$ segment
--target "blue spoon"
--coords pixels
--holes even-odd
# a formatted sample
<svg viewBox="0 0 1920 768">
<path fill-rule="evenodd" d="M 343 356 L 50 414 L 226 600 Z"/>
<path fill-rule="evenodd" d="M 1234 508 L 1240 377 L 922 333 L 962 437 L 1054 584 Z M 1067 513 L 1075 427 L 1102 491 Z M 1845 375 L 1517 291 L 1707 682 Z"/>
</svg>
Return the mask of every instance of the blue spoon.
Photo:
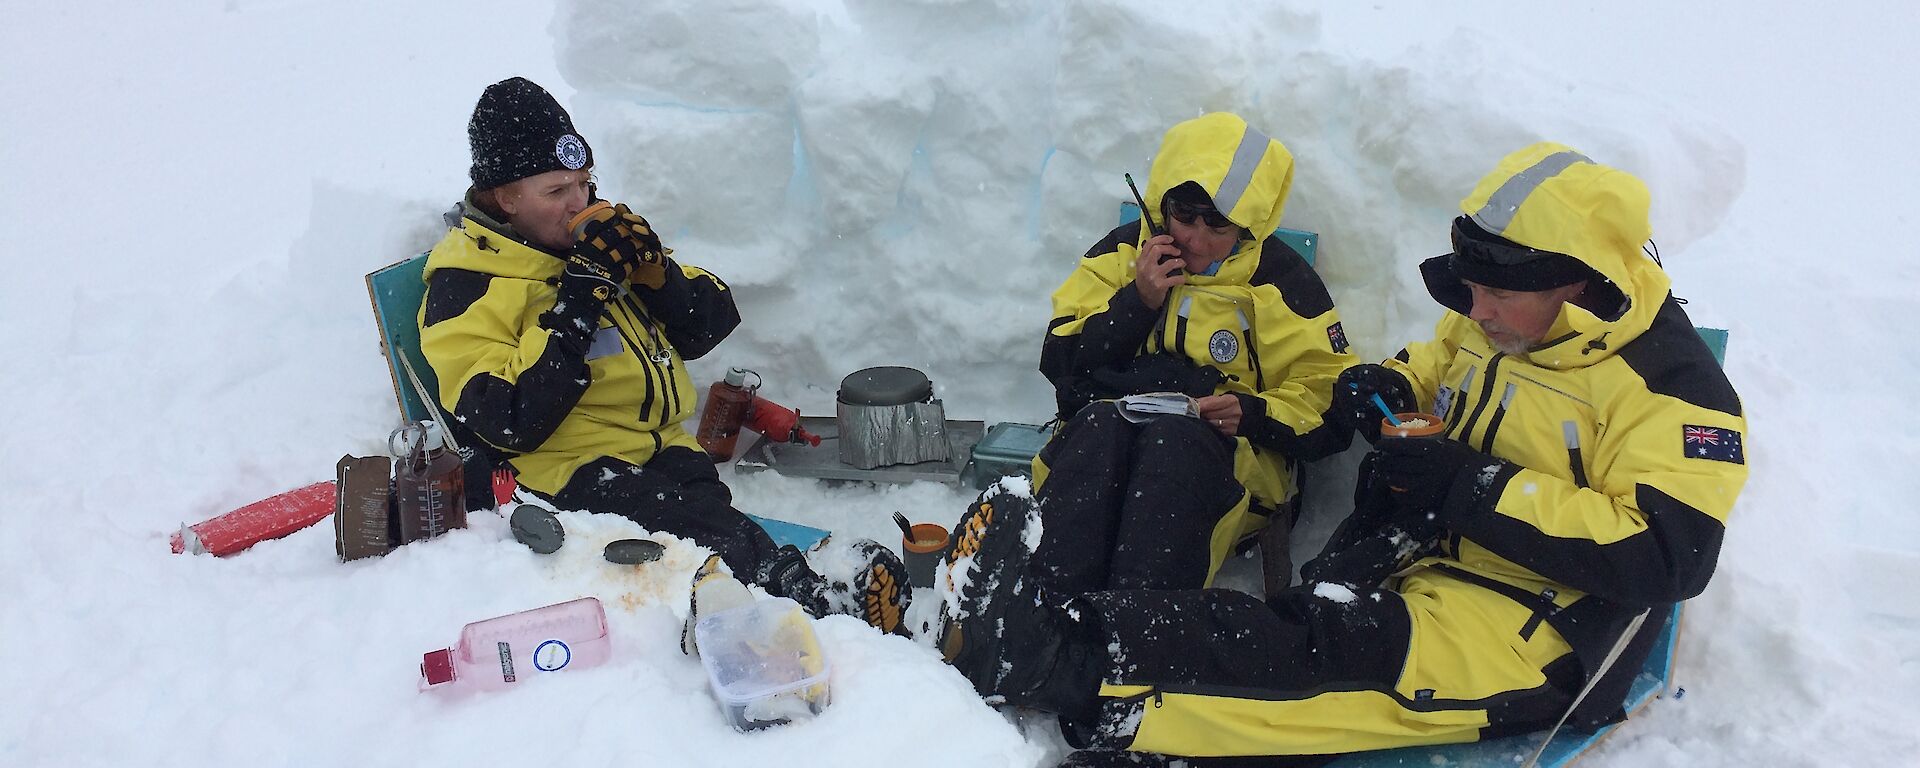
<svg viewBox="0 0 1920 768">
<path fill-rule="evenodd" d="M 1372 395 L 1372 402 L 1382 411 L 1389 423 L 1393 426 L 1401 426 L 1402 422 L 1384 402 L 1383 398 L 1377 393 Z"/>
</svg>

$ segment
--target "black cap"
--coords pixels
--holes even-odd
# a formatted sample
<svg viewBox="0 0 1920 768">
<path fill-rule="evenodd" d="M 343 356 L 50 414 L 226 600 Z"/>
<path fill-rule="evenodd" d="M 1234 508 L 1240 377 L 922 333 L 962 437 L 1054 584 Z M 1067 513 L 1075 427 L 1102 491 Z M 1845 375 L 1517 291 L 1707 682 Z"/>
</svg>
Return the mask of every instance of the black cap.
<svg viewBox="0 0 1920 768">
<path fill-rule="evenodd" d="M 1462 216 L 1453 221 L 1453 250 L 1448 265 L 1456 277 L 1491 288 L 1519 291 L 1543 291 L 1589 280 L 1604 281 L 1604 277 L 1580 260 L 1570 255 L 1528 247 L 1486 231 L 1469 217 Z"/>
<path fill-rule="evenodd" d="M 468 129 L 473 162 L 470 175 L 476 189 L 486 190 L 544 172 L 588 169 L 593 165 L 592 149 L 575 130 L 569 115 L 544 88 L 522 77 L 513 77 L 488 86 L 476 105 Z"/>
</svg>

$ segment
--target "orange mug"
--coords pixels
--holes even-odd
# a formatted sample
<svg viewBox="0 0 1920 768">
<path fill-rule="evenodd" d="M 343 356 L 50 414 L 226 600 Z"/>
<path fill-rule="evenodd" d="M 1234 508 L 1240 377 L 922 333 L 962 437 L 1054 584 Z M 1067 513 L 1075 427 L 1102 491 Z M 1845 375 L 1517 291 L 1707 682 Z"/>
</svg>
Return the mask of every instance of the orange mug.
<svg viewBox="0 0 1920 768">
<path fill-rule="evenodd" d="M 911 526 L 913 538 L 903 538 L 904 560 L 912 587 L 932 587 L 937 565 L 943 560 L 950 541 L 950 535 L 944 527 L 929 523 L 916 523 Z"/>
<path fill-rule="evenodd" d="M 580 238 L 587 222 L 596 219 L 612 218 L 609 216 L 602 216 L 603 212 L 610 212 L 613 206 L 609 203 L 603 200 L 594 202 L 572 217 L 568 224 L 568 228 L 576 239 Z"/>
<path fill-rule="evenodd" d="M 1434 415 L 1420 412 L 1396 413 L 1395 417 L 1401 422 L 1397 426 L 1383 417 L 1381 424 L 1381 436 L 1414 438 L 1437 437 L 1448 428 L 1445 421 Z"/>
</svg>

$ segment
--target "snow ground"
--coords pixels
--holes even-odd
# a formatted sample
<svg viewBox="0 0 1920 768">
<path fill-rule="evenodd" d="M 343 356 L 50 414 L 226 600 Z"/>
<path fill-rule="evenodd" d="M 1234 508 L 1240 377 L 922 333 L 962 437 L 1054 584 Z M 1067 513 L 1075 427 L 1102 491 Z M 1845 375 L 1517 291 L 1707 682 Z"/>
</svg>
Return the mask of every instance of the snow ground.
<svg viewBox="0 0 1920 768">
<path fill-rule="evenodd" d="M 1011 728 L 923 647 L 836 617 L 817 624 L 835 664 L 833 705 L 818 722 L 744 736 L 727 731 L 695 665 L 674 651 L 692 549 L 639 572 L 602 566 L 596 543 L 636 532 L 621 520 L 570 518 L 576 541 L 546 560 L 510 543 L 498 518 L 376 561 L 337 565 L 323 527 L 223 560 L 167 555 L 165 534 L 185 523 L 324 477 L 340 454 L 378 454 L 394 415 L 359 276 L 433 242 L 440 212 L 465 188 L 467 114 L 485 84 L 520 73 L 556 92 L 596 149 L 604 191 L 647 212 L 682 257 L 722 274 L 738 291 L 747 324 L 694 374 L 745 364 L 765 374 L 774 400 L 825 414 L 840 375 L 871 364 L 908 364 L 929 371 L 955 418 L 1042 421 L 1051 403 L 1034 365 L 1049 291 L 1111 222 L 1123 171 L 1141 171 L 1166 125 L 1206 109 L 1233 109 L 1287 143 L 1300 162 L 1286 225 L 1322 233 L 1321 268 L 1361 355 L 1376 358 L 1429 331 L 1437 312 L 1419 289 L 1411 264 L 1443 248 L 1452 204 L 1500 154 L 1542 137 L 1639 173 L 1655 190 L 1656 238 L 1696 321 L 1733 330 L 1727 366 L 1749 412 L 1754 476 L 1734 516 L 1715 583 L 1689 606 L 1677 680 L 1688 695 L 1659 702 L 1588 761 L 1594 765 L 1889 765 L 1910 762 L 1920 725 L 1903 695 L 1920 689 L 1920 519 L 1894 485 L 1920 454 L 1909 434 L 1863 435 L 1859 423 L 1906 407 L 1920 357 L 1900 322 L 1920 316 L 1920 271 L 1901 236 L 1918 159 L 1897 149 L 1914 128 L 1916 71 L 1898 44 L 1920 10 L 1866 3 L 1753 3 L 1733 12 L 1641 1 L 1573 7 L 1500 0 L 1450 12 L 1287 3 L 1170 5 L 1123 0 L 1034 5 L 1002 0 L 467 3 L 422 5 L 186 1 L 162 6 L 16 8 L 0 33 L 0 166 L 9 172 L 0 210 L 9 279 L 0 285 L 0 317 L 16 352 L 0 384 L 0 453 L 12 467 L 0 527 L 0 595 L 6 595 L 0 761 L 8 765 L 529 763 L 1047 765 L 1059 748 L 1039 727 Z M 465 622 L 584 594 L 607 602 L 617 645 L 609 667 L 472 700 L 415 694 L 415 654 L 449 644 Z M 741 509 L 887 540 L 889 511 L 950 522 L 967 496 L 939 485 L 846 489 L 758 474 L 731 478 Z M 1330 526 L 1345 457 L 1327 466 L 1312 531 Z"/>
</svg>

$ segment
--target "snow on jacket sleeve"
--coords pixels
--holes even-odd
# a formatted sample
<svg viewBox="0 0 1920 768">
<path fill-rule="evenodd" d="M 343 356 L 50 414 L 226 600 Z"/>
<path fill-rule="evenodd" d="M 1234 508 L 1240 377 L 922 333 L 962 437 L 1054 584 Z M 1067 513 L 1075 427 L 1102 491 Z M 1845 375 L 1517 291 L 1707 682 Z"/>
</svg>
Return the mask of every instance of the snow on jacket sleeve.
<svg viewBox="0 0 1920 768">
<path fill-rule="evenodd" d="M 422 313 L 421 351 L 439 376 L 441 400 L 450 412 L 484 441 L 500 449 L 517 453 L 533 452 L 553 433 L 590 384 L 590 372 L 583 355 L 551 341 L 551 334 L 534 321 L 538 311 L 552 304 L 551 297 L 536 302 L 529 292 L 554 290 L 538 281 L 506 279 L 460 269 L 442 269 L 432 272 Z"/>
<path fill-rule="evenodd" d="M 1055 387 L 1060 419 L 1069 418 L 1090 399 L 1085 395 L 1083 379 L 1097 369 L 1124 363 L 1138 354 L 1159 315 L 1146 306 L 1131 283 L 1139 224 L 1130 222 L 1117 227 L 1087 252 L 1071 275 L 1052 295 L 1053 313 L 1042 348 L 1040 370 Z"/>
<path fill-rule="evenodd" d="M 740 318 L 731 290 L 719 277 L 697 267 L 680 264 L 669 258 L 666 265 L 664 284 L 657 289 L 636 284 L 632 286 L 633 293 L 645 304 L 654 319 L 659 322 L 667 339 L 684 359 L 698 359 L 712 350 L 738 326 Z"/>
</svg>

